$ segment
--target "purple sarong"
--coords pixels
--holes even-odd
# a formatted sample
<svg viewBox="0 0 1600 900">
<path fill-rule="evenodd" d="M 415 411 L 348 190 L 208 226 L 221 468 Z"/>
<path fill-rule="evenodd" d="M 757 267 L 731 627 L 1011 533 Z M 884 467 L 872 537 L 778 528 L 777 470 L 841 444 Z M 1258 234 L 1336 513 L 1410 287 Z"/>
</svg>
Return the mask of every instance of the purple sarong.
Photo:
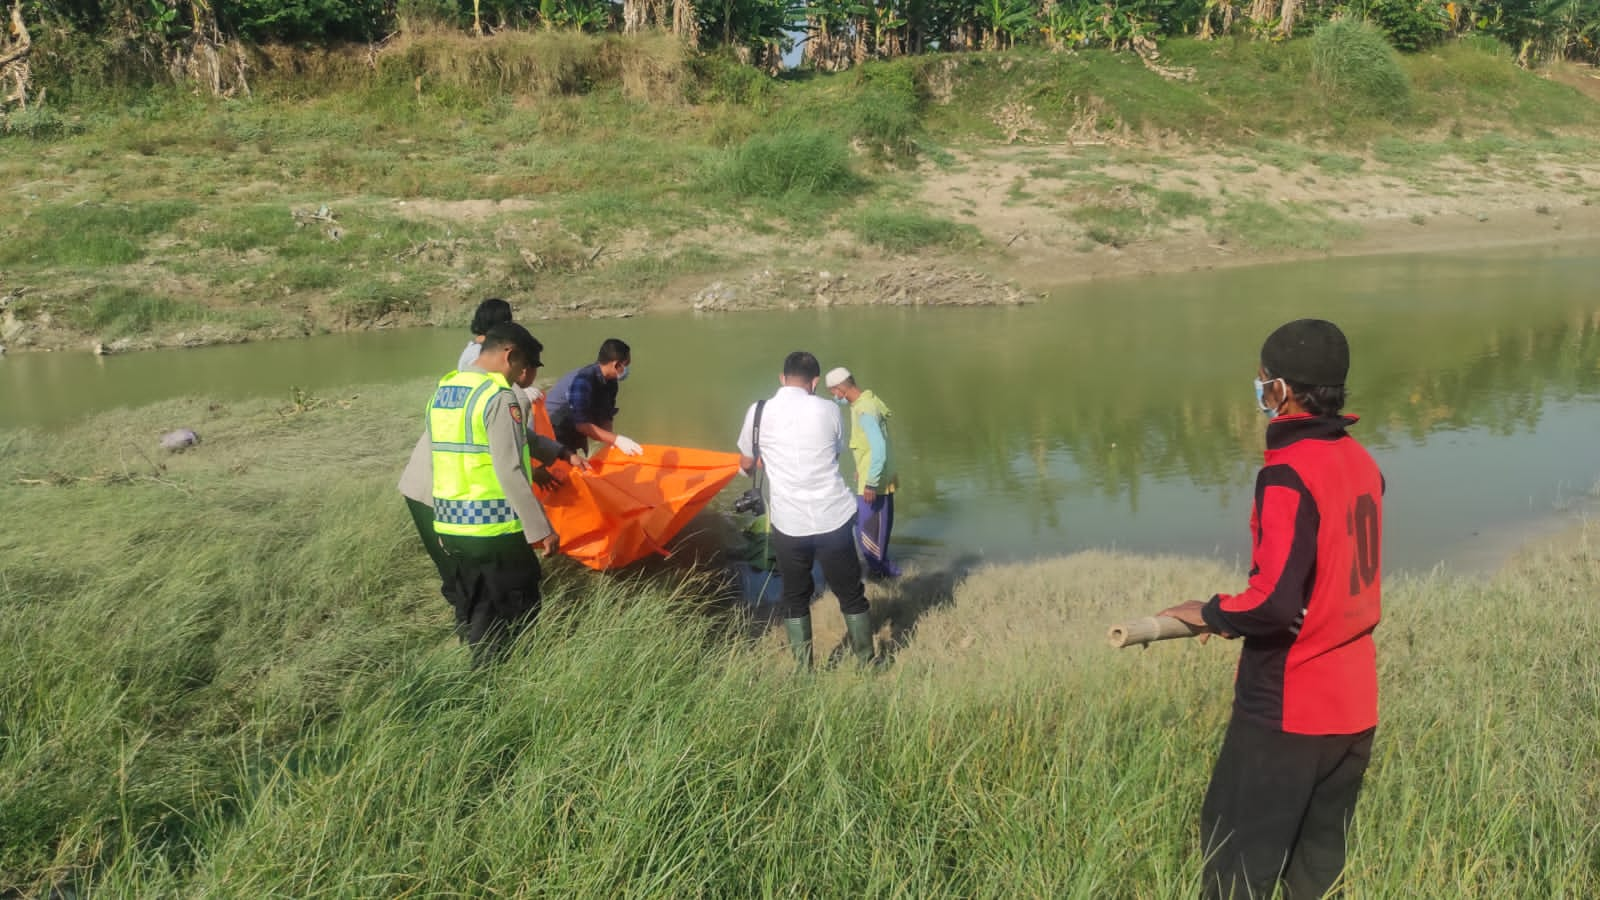
<svg viewBox="0 0 1600 900">
<path fill-rule="evenodd" d="M 901 573 L 897 566 L 888 559 L 888 552 L 894 517 L 893 493 L 880 493 L 871 504 L 857 495 L 857 514 L 856 532 L 857 542 L 866 563 L 868 577 L 898 577 Z"/>
</svg>

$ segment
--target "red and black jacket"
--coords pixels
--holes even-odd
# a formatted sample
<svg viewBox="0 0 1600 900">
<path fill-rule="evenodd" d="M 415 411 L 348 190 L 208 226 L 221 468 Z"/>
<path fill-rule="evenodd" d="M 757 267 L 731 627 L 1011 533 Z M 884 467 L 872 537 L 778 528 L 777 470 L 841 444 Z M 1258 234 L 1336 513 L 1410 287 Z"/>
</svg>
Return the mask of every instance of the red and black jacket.
<svg viewBox="0 0 1600 900">
<path fill-rule="evenodd" d="M 1317 417 L 1301 414 L 1275 418 L 1268 426 L 1265 462 L 1257 477 L 1252 515 L 1253 559 L 1248 588 L 1240 594 L 1214 596 L 1203 608 L 1204 619 L 1217 633 L 1244 638 L 1235 685 L 1235 713 L 1284 732 L 1303 734 L 1354 734 L 1377 724 L 1377 679 L 1373 631 L 1380 619 L 1380 561 L 1383 477 L 1368 452 L 1345 432 L 1355 417 Z"/>
</svg>

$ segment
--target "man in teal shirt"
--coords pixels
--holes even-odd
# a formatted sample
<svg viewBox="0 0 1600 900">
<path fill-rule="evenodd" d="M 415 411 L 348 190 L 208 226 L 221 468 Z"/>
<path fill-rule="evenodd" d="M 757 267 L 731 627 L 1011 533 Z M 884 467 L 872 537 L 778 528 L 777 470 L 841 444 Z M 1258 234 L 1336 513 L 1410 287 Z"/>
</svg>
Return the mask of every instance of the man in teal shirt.
<svg viewBox="0 0 1600 900">
<path fill-rule="evenodd" d="M 849 405 L 851 425 L 850 446 L 855 462 L 857 498 L 857 540 L 866 564 L 868 578 L 890 578 L 900 576 L 900 570 L 889 558 L 888 549 L 894 518 L 894 496 L 897 484 L 888 424 L 893 413 L 872 391 L 859 388 L 848 369 L 838 366 L 827 373 L 824 383 L 836 400 Z"/>
</svg>

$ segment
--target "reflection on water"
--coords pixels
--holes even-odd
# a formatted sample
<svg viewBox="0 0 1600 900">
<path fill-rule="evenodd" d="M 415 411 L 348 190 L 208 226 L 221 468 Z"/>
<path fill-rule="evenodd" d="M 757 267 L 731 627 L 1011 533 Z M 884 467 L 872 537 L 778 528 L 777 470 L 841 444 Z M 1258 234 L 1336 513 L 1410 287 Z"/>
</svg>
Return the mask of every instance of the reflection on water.
<svg viewBox="0 0 1600 900">
<path fill-rule="evenodd" d="M 1537 256 L 1396 258 L 1338 261 L 1076 286 L 1034 307 L 994 309 L 865 309 L 533 323 L 547 350 L 544 382 L 588 360 L 603 337 L 622 336 L 635 348 L 633 375 L 621 392 L 623 433 L 648 442 L 730 447 L 745 405 L 771 392 L 785 352 L 811 348 L 826 366 L 848 365 L 892 407 L 903 484 L 897 528 L 902 554 L 1024 558 L 1095 546 L 1247 557 L 1246 518 L 1265 419 L 1254 409 L 1252 380 L 1259 341 L 1279 323 L 1302 315 L 1331 318 L 1347 330 L 1353 350 L 1350 410 L 1363 416 L 1356 434 L 1372 448 L 1390 481 L 1385 550 L 1389 567 L 1416 569 L 1471 556 L 1474 545 L 1550 514 L 1561 500 L 1587 494 L 1600 468 L 1594 447 L 1600 379 L 1600 247 Z M 0 425 L 59 424 L 97 411 L 185 393 L 286 395 L 292 384 L 317 392 L 377 381 L 424 381 L 452 363 L 466 335 L 453 331 L 408 331 L 98 359 L 78 354 L 15 355 L 0 362 Z"/>
</svg>

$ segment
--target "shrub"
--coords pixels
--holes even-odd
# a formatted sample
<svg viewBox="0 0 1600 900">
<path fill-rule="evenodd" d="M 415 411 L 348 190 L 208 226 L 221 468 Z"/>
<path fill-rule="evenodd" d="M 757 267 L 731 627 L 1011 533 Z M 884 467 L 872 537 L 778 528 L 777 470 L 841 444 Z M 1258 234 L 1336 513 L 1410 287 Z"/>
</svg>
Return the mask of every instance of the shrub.
<svg viewBox="0 0 1600 900">
<path fill-rule="evenodd" d="M 1410 106 L 1410 85 L 1396 52 L 1378 28 L 1368 23 L 1347 19 L 1338 19 L 1319 26 L 1311 38 L 1313 80 L 1329 102 L 1358 115 L 1392 116 L 1404 113 Z"/>
<path fill-rule="evenodd" d="M 774 198 L 797 195 L 836 194 L 846 192 L 856 184 L 856 178 L 850 167 L 849 152 L 842 140 L 830 133 L 814 130 L 790 130 L 772 134 L 755 136 L 731 153 L 722 171 L 723 182 L 727 188 L 742 196 Z"/>
<path fill-rule="evenodd" d="M 1436 44 L 1447 34 L 1451 19 L 1443 3 L 1412 0 L 1377 0 L 1371 7 L 1370 18 L 1387 36 L 1392 45 L 1403 51 L 1415 52 Z"/>
<path fill-rule="evenodd" d="M 742 63 L 726 50 L 719 49 L 692 57 L 685 63 L 690 73 L 689 100 L 699 103 L 722 102 L 743 105 L 759 105 L 773 93 L 776 83 L 774 79 L 756 67 Z"/>
<path fill-rule="evenodd" d="M 11 135 L 38 140 L 49 140 L 77 130 L 73 124 L 56 112 L 54 108 L 43 105 L 35 105 L 24 109 L 20 109 L 0 117 L 0 136 Z"/>
<path fill-rule="evenodd" d="M 886 64 L 862 67 L 859 71 L 860 90 L 850 105 L 850 132 L 853 137 L 863 142 L 876 158 L 888 160 L 906 159 L 915 156 L 917 147 L 915 139 L 921 130 L 920 108 L 921 103 L 911 68 L 903 64 Z"/>
</svg>

